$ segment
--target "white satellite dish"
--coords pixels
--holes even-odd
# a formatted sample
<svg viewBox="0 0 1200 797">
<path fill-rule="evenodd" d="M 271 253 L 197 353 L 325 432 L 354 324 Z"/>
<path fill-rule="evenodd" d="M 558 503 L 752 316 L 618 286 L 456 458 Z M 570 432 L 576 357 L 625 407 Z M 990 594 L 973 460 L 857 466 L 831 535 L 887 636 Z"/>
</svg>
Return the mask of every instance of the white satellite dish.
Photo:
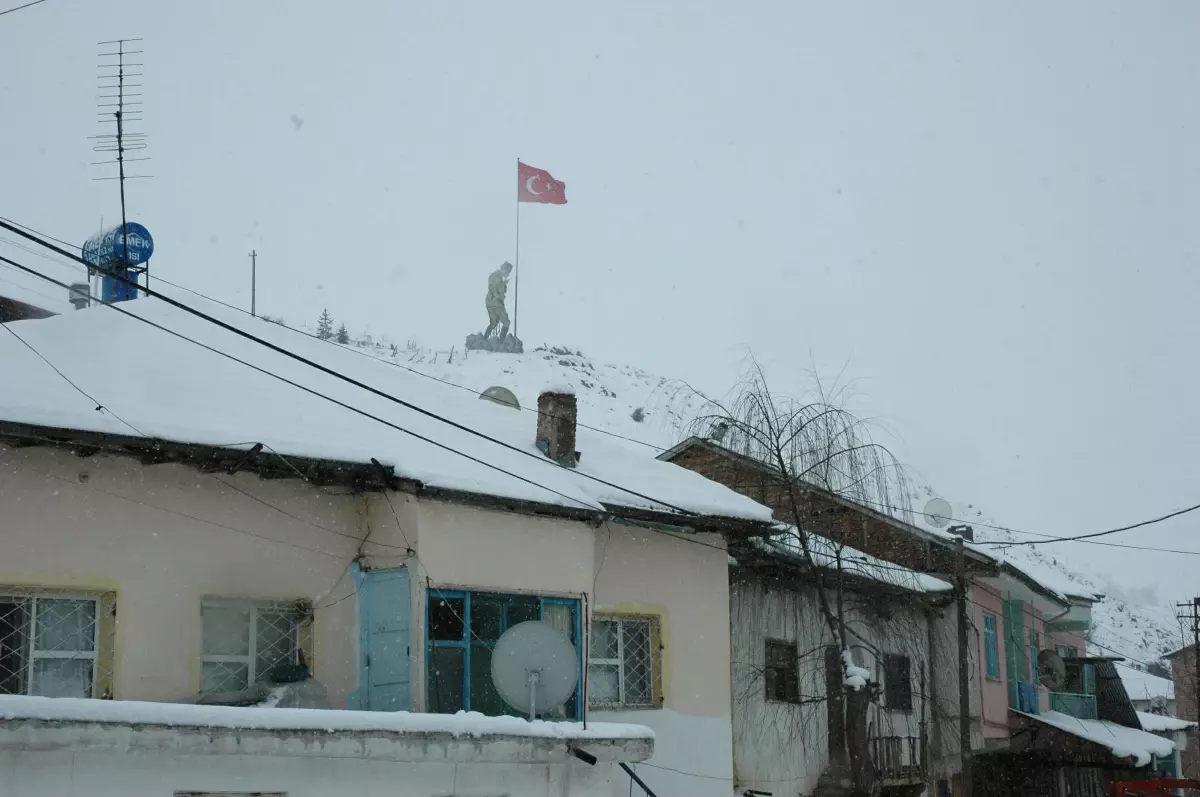
<svg viewBox="0 0 1200 797">
<path fill-rule="evenodd" d="M 1049 648 L 1039 651 L 1036 663 L 1039 683 L 1052 691 L 1060 690 L 1066 685 L 1066 666 L 1062 656 L 1056 651 Z"/>
<path fill-rule="evenodd" d="M 935 497 L 929 500 L 924 507 L 923 514 L 928 524 L 936 528 L 944 528 L 951 521 L 952 509 L 948 502 L 943 499 Z"/>
<path fill-rule="evenodd" d="M 538 708 L 546 709 L 561 706 L 573 695 L 578 681 L 578 657 L 575 647 L 563 633 L 542 622 L 528 621 L 512 626 L 501 636 L 492 653 L 491 674 L 496 691 L 504 701 L 515 709 L 527 712 L 531 720 L 535 718 Z"/>
</svg>

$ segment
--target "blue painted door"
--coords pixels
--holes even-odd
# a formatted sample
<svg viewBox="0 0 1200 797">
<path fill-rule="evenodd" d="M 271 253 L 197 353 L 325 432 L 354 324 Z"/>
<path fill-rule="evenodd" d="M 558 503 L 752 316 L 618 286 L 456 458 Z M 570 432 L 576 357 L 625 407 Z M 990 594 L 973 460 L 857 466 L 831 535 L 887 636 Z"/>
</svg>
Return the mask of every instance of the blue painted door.
<svg viewBox="0 0 1200 797">
<path fill-rule="evenodd" d="M 369 710 L 386 711 L 408 710 L 410 706 L 410 625 L 411 619 L 408 569 L 400 568 L 366 572 L 361 589 L 365 596 L 363 602 L 363 671 L 361 675 L 364 707 Z"/>
</svg>

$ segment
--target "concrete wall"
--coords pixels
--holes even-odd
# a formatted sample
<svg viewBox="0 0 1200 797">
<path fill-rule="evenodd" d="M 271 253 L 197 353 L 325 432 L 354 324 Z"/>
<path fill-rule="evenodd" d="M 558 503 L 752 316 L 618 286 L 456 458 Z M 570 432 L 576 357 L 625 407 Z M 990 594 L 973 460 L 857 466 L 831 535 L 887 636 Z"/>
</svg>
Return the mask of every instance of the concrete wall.
<svg viewBox="0 0 1200 797">
<path fill-rule="evenodd" d="M 976 659 L 980 676 L 980 689 L 982 712 L 982 734 L 985 740 L 1008 740 L 1010 732 L 1008 718 L 1008 697 L 1006 653 L 1009 642 L 1004 633 L 1003 610 L 1003 596 L 997 591 L 986 586 L 975 584 L 972 589 L 973 608 L 972 623 L 976 630 L 975 637 Z M 986 675 L 986 655 L 983 634 L 985 612 L 996 617 L 997 651 L 999 663 L 999 676 L 995 678 Z"/>
<path fill-rule="evenodd" d="M 1169 658 L 1176 701 L 1177 718 L 1198 722 L 1197 699 L 1196 650 L 1194 646 L 1189 646 Z M 1196 731 L 1189 734 L 1191 738 L 1187 748 L 1180 753 L 1181 777 L 1200 778 L 1200 744 L 1196 744 Z"/>
<path fill-rule="evenodd" d="M 477 764 L 435 761 L 420 763 L 346 759 L 269 757 L 260 755 L 220 756 L 185 756 L 148 753 L 132 755 L 100 750 L 92 752 L 58 751 L 0 752 L 0 794 L 12 797 L 173 797 L 180 791 L 227 793 L 282 793 L 288 797 L 332 797 L 339 794 L 360 797 L 428 797 L 435 794 L 459 797 L 498 797 L 503 794 L 530 797 L 606 797 L 610 793 L 613 764 L 590 766 L 570 759 L 558 764 Z"/>
<path fill-rule="evenodd" d="M 699 797 L 728 797 L 733 782 L 731 717 L 728 557 L 718 535 L 671 535 L 610 523 L 598 530 L 595 546 L 595 591 L 592 612 L 655 616 L 661 624 L 662 709 L 590 712 L 596 721 L 644 724 L 657 732 L 654 756 L 634 769 L 658 795 L 684 794 Z M 628 795 L 629 778 L 621 771 L 614 775 L 613 795 Z"/>
<path fill-rule="evenodd" d="M 815 588 L 783 589 L 752 577 L 735 581 L 732 592 L 734 766 L 737 786 L 779 794 L 810 794 L 829 763 L 827 696 L 824 651 L 828 645 L 838 646 L 819 610 Z M 895 598 L 886 598 L 873 609 L 858 602 L 861 596 L 845 595 L 851 649 L 857 663 L 873 672 L 877 683 L 882 683 L 882 664 L 875 652 L 902 654 L 911 659 L 912 712 L 892 710 L 876 701 L 868 712 L 869 736 L 920 737 L 922 720 L 929 721 L 932 705 L 929 675 L 929 635 L 925 612 L 902 606 Z M 800 705 L 766 700 L 763 673 L 766 639 L 797 643 L 800 660 Z"/>
</svg>

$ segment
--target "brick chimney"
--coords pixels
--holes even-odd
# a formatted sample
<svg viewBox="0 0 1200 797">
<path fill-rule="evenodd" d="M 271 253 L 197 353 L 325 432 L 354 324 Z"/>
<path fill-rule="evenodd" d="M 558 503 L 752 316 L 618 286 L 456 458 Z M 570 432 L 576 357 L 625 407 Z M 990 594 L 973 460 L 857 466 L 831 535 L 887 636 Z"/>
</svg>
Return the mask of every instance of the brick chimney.
<svg viewBox="0 0 1200 797">
<path fill-rule="evenodd" d="M 536 443 L 539 449 L 551 459 L 567 467 L 576 467 L 576 442 L 577 400 L 573 392 L 568 388 L 554 388 L 541 393 L 538 399 L 538 420 L 536 436 Z"/>
</svg>

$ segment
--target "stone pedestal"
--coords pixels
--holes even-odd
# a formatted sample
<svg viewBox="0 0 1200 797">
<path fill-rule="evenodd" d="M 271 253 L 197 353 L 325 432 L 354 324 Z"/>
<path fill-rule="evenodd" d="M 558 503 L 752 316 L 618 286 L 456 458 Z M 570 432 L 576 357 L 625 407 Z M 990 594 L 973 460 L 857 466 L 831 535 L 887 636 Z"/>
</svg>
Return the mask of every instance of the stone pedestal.
<svg viewBox="0 0 1200 797">
<path fill-rule="evenodd" d="M 502 339 L 494 335 L 486 338 L 478 332 L 467 336 L 465 343 L 465 349 L 475 351 L 487 351 L 501 353 L 523 353 L 523 345 L 520 339 L 511 334 Z"/>
</svg>

